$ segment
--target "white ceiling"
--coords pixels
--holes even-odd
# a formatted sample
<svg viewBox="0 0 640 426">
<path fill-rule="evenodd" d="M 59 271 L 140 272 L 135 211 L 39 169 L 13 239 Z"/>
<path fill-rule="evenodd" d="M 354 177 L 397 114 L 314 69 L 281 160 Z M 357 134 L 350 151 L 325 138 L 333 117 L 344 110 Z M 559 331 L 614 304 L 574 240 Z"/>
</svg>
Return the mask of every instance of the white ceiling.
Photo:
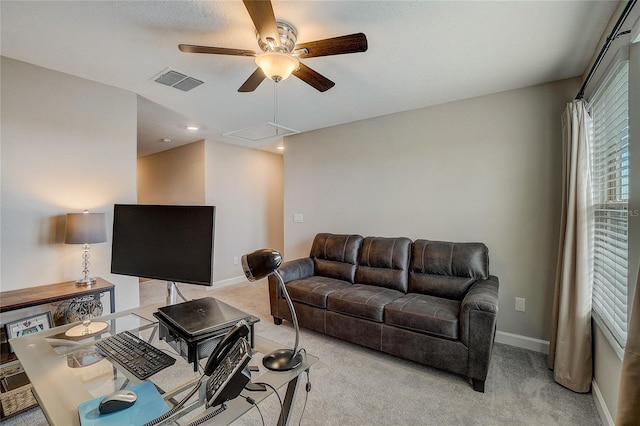
<svg viewBox="0 0 640 426">
<path fill-rule="evenodd" d="M 367 34 L 369 49 L 363 53 L 306 59 L 304 63 L 336 83 L 333 88 L 322 94 L 293 76 L 277 85 L 277 123 L 301 132 L 442 103 L 582 75 L 618 2 L 605 1 L 272 1 L 276 18 L 290 22 L 298 29 L 298 43 L 360 32 Z M 139 95 L 138 154 L 144 155 L 205 138 L 273 151 L 279 140 L 254 145 L 221 136 L 225 133 L 274 121 L 274 83 L 266 79 L 252 94 L 236 92 L 256 67 L 251 57 L 181 53 L 176 46 L 181 43 L 244 49 L 259 51 L 252 22 L 241 1 L 4 1 L 0 2 L 1 55 L 135 92 Z M 168 67 L 206 82 L 188 93 L 153 82 L 152 78 Z M 186 131 L 187 124 L 200 126 L 198 132 Z M 169 144 L 161 142 L 164 137 L 174 140 Z"/>
</svg>

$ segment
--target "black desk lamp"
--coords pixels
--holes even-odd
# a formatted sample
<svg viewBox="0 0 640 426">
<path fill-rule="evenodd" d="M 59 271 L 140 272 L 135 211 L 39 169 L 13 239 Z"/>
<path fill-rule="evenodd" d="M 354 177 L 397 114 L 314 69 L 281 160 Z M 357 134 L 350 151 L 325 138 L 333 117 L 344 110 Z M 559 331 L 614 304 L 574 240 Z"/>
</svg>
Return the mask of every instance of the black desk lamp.
<svg viewBox="0 0 640 426">
<path fill-rule="evenodd" d="M 296 333 L 295 344 L 293 349 L 278 349 L 264 356 L 263 360 L 263 364 L 267 369 L 277 371 L 286 371 L 291 370 L 299 366 L 303 360 L 303 354 L 297 351 L 299 339 L 299 327 L 295 310 L 282 278 L 277 270 L 282 261 L 282 255 L 277 251 L 270 249 L 261 249 L 242 256 L 242 266 L 247 279 L 251 282 L 264 278 L 272 274 L 276 276 L 290 310 Z"/>
</svg>

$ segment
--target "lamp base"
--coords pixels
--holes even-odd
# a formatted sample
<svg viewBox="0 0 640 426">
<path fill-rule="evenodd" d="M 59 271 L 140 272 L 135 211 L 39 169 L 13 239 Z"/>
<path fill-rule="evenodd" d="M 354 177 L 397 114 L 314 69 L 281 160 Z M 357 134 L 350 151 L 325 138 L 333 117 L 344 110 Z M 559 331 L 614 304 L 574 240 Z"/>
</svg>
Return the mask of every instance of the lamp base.
<svg viewBox="0 0 640 426">
<path fill-rule="evenodd" d="M 274 371 L 288 371 L 296 368 L 302 364 L 303 360 L 303 354 L 299 352 L 295 353 L 295 355 L 291 349 L 278 349 L 264 356 L 263 361 L 263 365 L 268 369 Z"/>
<path fill-rule="evenodd" d="M 96 283 L 96 278 L 92 278 L 94 277 L 90 278 L 86 278 L 80 279 L 75 281 L 77 287 L 78 286 L 90 286 Z"/>
</svg>

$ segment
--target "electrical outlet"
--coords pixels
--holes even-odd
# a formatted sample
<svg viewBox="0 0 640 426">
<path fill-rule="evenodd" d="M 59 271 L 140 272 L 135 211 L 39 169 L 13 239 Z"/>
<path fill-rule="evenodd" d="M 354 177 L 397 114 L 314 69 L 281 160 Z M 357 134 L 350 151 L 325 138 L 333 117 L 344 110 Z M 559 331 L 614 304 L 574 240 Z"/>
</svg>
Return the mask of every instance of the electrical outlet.
<svg viewBox="0 0 640 426">
<path fill-rule="evenodd" d="M 293 222 L 296 223 L 303 223 L 303 214 L 301 213 L 294 213 L 293 216 Z"/>
<path fill-rule="evenodd" d="M 236 255 L 233 259 L 233 264 L 236 265 L 238 264 L 239 259 Z"/>
<path fill-rule="evenodd" d="M 515 310 L 521 312 L 525 312 L 525 298 L 521 298 L 517 297 L 515 299 Z"/>
</svg>

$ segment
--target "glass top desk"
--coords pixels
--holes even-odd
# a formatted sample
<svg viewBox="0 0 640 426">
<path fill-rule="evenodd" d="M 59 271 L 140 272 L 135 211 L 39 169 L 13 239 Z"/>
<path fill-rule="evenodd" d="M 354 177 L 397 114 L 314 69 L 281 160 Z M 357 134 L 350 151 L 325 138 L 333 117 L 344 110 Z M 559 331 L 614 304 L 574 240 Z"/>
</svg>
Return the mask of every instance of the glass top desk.
<svg viewBox="0 0 640 426">
<path fill-rule="evenodd" d="M 93 344 L 97 340 L 128 329 L 174 357 L 177 363 L 148 378 L 161 390 L 161 393 L 170 408 L 193 388 L 200 377 L 200 373 L 194 373 L 192 365 L 179 355 L 165 342 L 157 338 L 158 321 L 153 314 L 161 304 L 157 304 L 128 310 L 104 316 L 93 320 L 108 323 L 108 328 L 95 336 L 79 338 L 75 341 L 63 339 L 65 331 L 78 324 L 70 324 L 12 339 L 11 344 L 33 386 L 34 395 L 50 425 L 80 425 L 77 407 L 81 403 L 142 382 L 133 375 L 107 359 L 95 355 Z M 286 372 L 275 372 L 265 369 L 260 361 L 263 355 L 283 346 L 255 335 L 253 357 L 249 364 L 259 367 L 259 372 L 252 373 L 252 381 L 268 383 L 277 389 L 287 386 L 278 425 L 288 424 L 291 407 L 295 397 L 299 376 L 319 359 L 307 353 L 303 364 L 296 369 Z M 225 403 L 228 408 L 213 418 L 208 424 L 229 424 L 250 410 L 252 406 L 241 396 Z M 216 407 L 207 410 L 198 402 L 198 392 L 186 405 L 191 407 L 186 417 L 192 421 L 213 411 Z M 266 391 L 243 391 L 242 395 L 251 397 L 258 404 L 273 392 L 268 386 Z M 200 363 L 207 362 L 205 357 Z M 185 419 L 177 419 L 182 423 Z"/>
</svg>

